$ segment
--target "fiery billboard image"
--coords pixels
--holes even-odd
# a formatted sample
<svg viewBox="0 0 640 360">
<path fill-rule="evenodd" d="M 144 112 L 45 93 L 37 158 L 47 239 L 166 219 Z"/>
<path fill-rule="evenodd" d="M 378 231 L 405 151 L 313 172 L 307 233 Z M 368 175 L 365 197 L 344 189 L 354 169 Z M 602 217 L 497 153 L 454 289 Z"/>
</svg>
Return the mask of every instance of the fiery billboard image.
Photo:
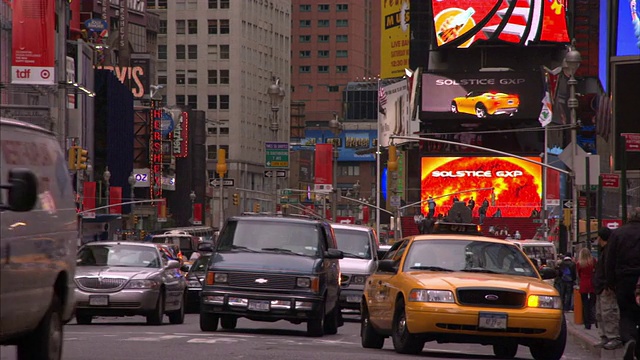
<svg viewBox="0 0 640 360">
<path fill-rule="evenodd" d="M 542 173 L 541 166 L 517 158 L 505 157 L 423 157 L 421 167 L 421 199 L 425 201 L 430 195 L 434 198 L 437 205 L 435 213 L 446 215 L 453 203 L 454 195 L 447 195 L 462 191 L 475 190 L 455 195 L 461 201 L 467 202 L 472 196 L 476 204 L 472 214 L 476 217 L 484 199 L 488 200 L 490 205 L 487 211 L 487 217 L 493 216 L 500 208 L 501 217 L 529 217 L 534 208 L 540 210 L 542 189 Z M 475 189 L 492 188 L 495 195 L 495 206 L 491 202 L 492 190 L 476 190 Z M 426 200 L 421 209 L 424 214 L 428 213 Z M 540 157 L 526 157 L 531 160 L 540 161 Z"/>
</svg>

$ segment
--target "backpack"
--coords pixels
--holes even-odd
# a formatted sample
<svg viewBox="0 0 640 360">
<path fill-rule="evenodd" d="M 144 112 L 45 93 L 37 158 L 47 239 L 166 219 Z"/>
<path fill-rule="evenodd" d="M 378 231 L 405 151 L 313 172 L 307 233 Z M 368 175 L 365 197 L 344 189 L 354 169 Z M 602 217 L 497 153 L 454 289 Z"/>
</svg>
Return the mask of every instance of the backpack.
<svg viewBox="0 0 640 360">
<path fill-rule="evenodd" d="M 561 269 L 561 280 L 565 282 L 572 282 L 573 280 L 570 267 L 568 266 L 563 266 Z"/>
</svg>

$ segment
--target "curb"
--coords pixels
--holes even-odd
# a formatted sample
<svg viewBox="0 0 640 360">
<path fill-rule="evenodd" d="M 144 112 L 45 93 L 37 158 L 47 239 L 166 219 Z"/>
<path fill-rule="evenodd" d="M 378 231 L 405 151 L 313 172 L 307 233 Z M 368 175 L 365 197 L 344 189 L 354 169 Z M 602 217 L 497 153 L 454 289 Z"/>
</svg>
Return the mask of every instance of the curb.
<svg viewBox="0 0 640 360">
<path fill-rule="evenodd" d="M 575 343 L 579 344 L 582 348 L 588 351 L 593 359 L 601 359 L 603 354 L 602 353 L 602 349 L 595 347 L 596 344 L 591 336 L 584 334 L 581 330 L 576 328 L 570 324 L 567 324 L 568 338 Z"/>
</svg>

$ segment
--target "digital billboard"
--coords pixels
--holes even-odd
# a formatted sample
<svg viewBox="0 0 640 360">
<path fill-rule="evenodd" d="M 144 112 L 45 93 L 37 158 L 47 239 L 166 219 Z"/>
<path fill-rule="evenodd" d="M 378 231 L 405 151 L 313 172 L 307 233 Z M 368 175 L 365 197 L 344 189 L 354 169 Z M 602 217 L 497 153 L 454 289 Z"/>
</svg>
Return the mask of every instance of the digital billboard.
<svg viewBox="0 0 640 360">
<path fill-rule="evenodd" d="M 338 161 L 363 161 L 370 162 L 375 161 L 375 155 L 371 153 L 363 154 L 358 154 L 357 151 L 372 148 L 376 146 L 377 136 L 377 131 L 373 130 L 344 130 L 337 136 L 329 130 L 305 130 L 305 138 L 300 140 L 300 145 L 296 145 L 291 148 L 294 150 L 300 150 L 313 149 L 317 144 L 330 143 L 337 147 L 339 151 Z"/>
<path fill-rule="evenodd" d="M 449 119 L 490 121 L 490 119 L 537 119 L 541 111 L 543 93 L 541 73 L 537 72 L 526 73 L 506 72 L 481 72 L 477 73 L 464 73 L 442 74 L 428 73 L 423 75 L 422 84 L 422 96 L 421 119 L 432 120 L 438 120 Z"/>
<path fill-rule="evenodd" d="M 467 202 L 472 196 L 476 204 L 472 215 L 478 216 L 478 210 L 485 199 L 489 201 L 490 205 L 487 211 L 487 217 L 495 216 L 499 209 L 501 217 L 529 217 L 534 209 L 540 209 L 542 189 L 542 166 L 512 157 L 423 157 L 421 167 L 421 199 L 426 200 L 430 195 L 434 198 L 437 205 L 435 213 L 446 215 L 453 203 L 454 193 L 462 191 L 475 190 L 455 195 L 461 201 Z M 490 203 L 492 190 L 476 190 L 475 189 L 493 188 L 495 196 L 495 205 Z M 422 210 L 425 214 L 429 211 L 424 201 Z M 540 161 L 540 157 L 526 157 L 531 160 Z"/>
<path fill-rule="evenodd" d="M 616 56 L 625 56 L 640 55 L 640 13 L 637 6 L 637 0 L 619 0 L 618 7 L 617 27 L 616 50 Z"/>
<path fill-rule="evenodd" d="M 558 0 L 529 1 L 489 0 L 452 0 L 448 1 L 432 0 L 434 32 L 438 46 L 447 46 L 465 48 L 479 41 L 495 41 L 525 45 L 540 42 L 569 42 L 564 1 Z"/>
</svg>

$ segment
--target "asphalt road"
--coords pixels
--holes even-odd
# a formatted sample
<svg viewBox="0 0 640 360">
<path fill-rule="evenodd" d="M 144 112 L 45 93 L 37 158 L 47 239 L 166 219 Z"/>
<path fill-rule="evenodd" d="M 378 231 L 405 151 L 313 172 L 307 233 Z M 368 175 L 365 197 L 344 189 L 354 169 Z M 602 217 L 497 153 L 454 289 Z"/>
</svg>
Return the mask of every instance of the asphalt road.
<svg viewBox="0 0 640 360">
<path fill-rule="evenodd" d="M 165 324 L 161 326 L 146 326 L 143 317 L 117 318 L 97 318 L 92 325 L 78 325 L 73 322 L 66 326 L 63 360 L 106 360 L 129 359 L 143 360 L 186 359 L 194 360 L 227 359 L 272 359 L 337 360 L 406 359 L 412 357 L 394 353 L 390 338 L 386 340 L 383 350 L 362 349 L 360 342 L 358 318 L 348 317 L 344 327 L 340 328 L 338 334 L 319 338 L 309 338 L 305 336 L 306 324 L 294 325 L 287 322 L 265 323 L 240 319 L 236 330 L 207 333 L 200 332 L 197 314 L 188 314 L 183 325 L 170 325 L 165 316 Z M 494 359 L 491 347 L 475 345 L 427 343 L 420 357 L 435 359 Z M 590 358 L 590 354 L 569 340 L 563 360 L 581 360 Z M 0 347 L 0 360 L 16 360 L 15 347 Z M 528 349 L 520 346 L 516 359 L 532 359 Z"/>
</svg>

